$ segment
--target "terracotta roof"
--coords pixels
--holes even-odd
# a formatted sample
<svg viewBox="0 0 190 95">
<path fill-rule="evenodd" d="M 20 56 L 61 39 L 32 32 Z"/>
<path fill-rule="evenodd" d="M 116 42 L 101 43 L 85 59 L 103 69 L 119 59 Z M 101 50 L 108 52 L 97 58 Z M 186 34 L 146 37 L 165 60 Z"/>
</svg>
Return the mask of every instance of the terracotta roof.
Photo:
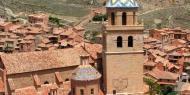
<svg viewBox="0 0 190 95">
<path fill-rule="evenodd" d="M 30 41 L 23 40 L 19 43 L 22 44 L 29 43 L 29 44 L 33 42 Z"/>
<path fill-rule="evenodd" d="M 179 75 L 178 74 L 170 73 L 172 72 L 162 71 L 156 68 L 154 69 L 153 70 L 146 73 L 147 74 L 148 74 L 157 79 L 164 79 L 177 80 L 177 79 Z"/>
<path fill-rule="evenodd" d="M 153 48 L 153 45 L 145 44 L 143 46 L 144 49 L 149 49 Z"/>
<path fill-rule="evenodd" d="M 32 35 L 28 35 L 23 39 L 28 40 L 34 40 L 36 38 Z"/>
<path fill-rule="evenodd" d="M 3 42 L 4 44 L 5 40 L 6 39 L 0 39 L 0 42 Z"/>
<path fill-rule="evenodd" d="M 19 89 L 17 89 L 15 90 L 15 94 L 13 95 L 38 95 L 38 94 L 34 86 L 30 86 L 32 87 L 27 87 Z"/>
<path fill-rule="evenodd" d="M 60 35 L 64 35 L 68 36 L 72 34 L 73 32 L 73 30 L 69 28 L 69 29 L 61 33 Z"/>
<path fill-rule="evenodd" d="M 12 24 L 12 22 L 0 22 L 0 26 L 4 27 L 5 26 Z"/>
<path fill-rule="evenodd" d="M 183 44 L 187 43 L 186 42 L 186 41 L 181 39 L 177 39 L 177 41 Z"/>
<path fill-rule="evenodd" d="M 166 85 L 176 85 L 176 83 L 174 82 L 162 82 L 158 81 L 157 83 L 159 84 Z"/>
<path fill-rule="evenodd" d="M 24 53 L 6 54 L 2 54 L 1 57 L 3 63 L 7 71 L 7 74 L 11 74 L 27 72 L 42 70 L 47 69 L 57 68 L 71 66 L 75 66 L 80 64 L 80 54 L 87 54 L 87 52 L 83 50 L 80 46 L 79 48 L 73 48 L 57 50 L 45 51 L 30 52 Z M 91 62 L 93 62 L 92 60 L 91 58 Z M 15 68 L 16 67 L 18 68 Z"/>
<path fill-rule="evenodd" d="M 49 35 L 46 37 L 50 38 L 54 37 L 57 38 L 59 36 L 55 35 Z"/>
<path fill-rule="evenodd" d="M 10 38 L 15 39 L 19 38 L 20 37 L 14 34 L 12 34 L 11 33 Z"/>
<path fill-rule="evenodd" d="M 175 46 L 171 46 L 167 45 L 169 46 L 164 46 L 164 50 L 167 51 L 171 51 L 176 49 L 180 47 Z"/>
<path fill-rule="evenodd" d="M 15 42 L 16 40 L 17 39 L 6 38 L 6 40 L 5 38 L 6 42 Z"/>
<path fill-rule="evenodd" d="M 41 87 L 43 89 L 51 90 L 52 89 L 57 89 L 58 88 L 57 84 L 42 84 Z"/>
<path fill-rule="evenodd" d="M 80 38 L 80 35 L 74 32 L 68 36 L 69 38 L 74 39 L 76 40 Z M 77 37 L 78 37 L 78 38 L 77 39 Z"/>
<path fill-rule="evenodd" d="M 167 66 L 167 65 L 172 63 L 168 62 L 170 61 L 166 59 L 159 56 L 155 56 L 156 58 L 155 62 L 158 63 L 162 63 L 164 65 L 162 66 Z"/>
<path fill-rule="evenodd" d="M 62 33 L 63 31 L 63 29 L 58 28 L 54 28 L 53 30 L 53 34 L 57 35 Z"/>
<path fill-rule="evenodd" d="M 44 48 L 48 46 L 47 45 L 43 43 L 39 43 L 41 44 L 38 44 L 38 47 Z"/>
<path fill-rule="evenodd" d="M 89 53 L 92 58 L 97 59 L 97 53 L 101 53 L 102 51 L 102 45 L 100 44 L 93 44 L 93 45 L 89 43 L 84 42 L 86 43 L 81 43 L 81 45 L 84 49 L 85 50 Z"/>
<path fill-rule="evenodd" d="M 46 44 L 50 42 L 51 41 L 47 38 L 43 38 L 42 40 L 43 41 L 41 42 Z"/>
<path fill-rule="evenodd" d="M 85 30 L 83 27 L 79 26 L 75 26 L 74 29 L 78 31 L 82 31 Z"/>
<path fill-rule="evenodd" d="M 0 32 L 0 35 L 11 35 L 13 33 L 5 32 Z"/>
<path fill-rule="evenodd" d="M 166 56 L 166 53 L 159 50 L 155 50 L 152 49 L 148 51 L 150 52 L 157 55 L 162 56 Z"/>
<path fill-rule="evenodd" d="M 36 34 L 40 34 L 41 32 L 40 33 L 41 29 L 42 28 L 31 27 L 27 27 L 27 32 L 25 33 Z"/>
<path fill-rule="evenodd" d="M 184 29 L 186 30 L 182 30 L 183 32 L 190 33 L 190 30 L 188 29 Z"/>
<path fill-rule="evenodd" d="M 147 61 L 143 64 L 146 66 L 154 66 L 158 63 L 151 61 Z"/>
<path fill-rule="evenodd" d="M 10 28 L 10 29 L 8 30 L 13 31 L 17 29 L 22 27 L 22 25 L 20 24 L 13 24 Z"/>
<path fill-rule="evenodd" d="M 182 56 L 182 53 L 180 53 L 176 51 L 173 52 L 168 55 L 178 56 Z"/>
<path fill-rule="evenodd" d="M 168 69 L 171 70 L 169 69 L 175 68 L 179 70 L 180 68 L 180 67 L 171 63 L 172 64 L 167 64 Z"/>
</svg>

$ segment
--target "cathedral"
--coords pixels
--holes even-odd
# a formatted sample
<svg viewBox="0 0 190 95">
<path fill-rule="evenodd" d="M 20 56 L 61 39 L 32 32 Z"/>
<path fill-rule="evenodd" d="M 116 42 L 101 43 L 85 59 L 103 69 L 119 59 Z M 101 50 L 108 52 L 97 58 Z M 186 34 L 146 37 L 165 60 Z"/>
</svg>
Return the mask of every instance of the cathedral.
<svg viewBox="0 0 190 95">
<path fill-rule="evenodd" d="M 103 53 L 102 51 L 103 68 L 104 92 L 107 94 L 120 94 L 125 95 L 130 94 L 139 95 L 143 94 L 143 62 L 144 58 L 143 47 L 143 32 L 144 28 L 143 23 L 138 23 L 137 14 L 139 5 L 138 4 L 135 0 L 108 0 L 106 7 L 108 18 L 108 22 L 105 26 L 104 24 L 103 33 Z"/>
</svg>

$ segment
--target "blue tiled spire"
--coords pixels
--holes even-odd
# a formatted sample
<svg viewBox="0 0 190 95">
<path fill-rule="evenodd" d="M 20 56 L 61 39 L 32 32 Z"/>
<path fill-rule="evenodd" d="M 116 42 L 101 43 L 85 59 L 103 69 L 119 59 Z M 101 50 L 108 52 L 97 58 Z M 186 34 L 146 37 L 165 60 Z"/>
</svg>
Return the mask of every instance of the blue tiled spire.
<svg viewBox="0 0 190 95">
<path fill-rule="evenodd" d="M 139 7 L 138 3 L 134 0 L 108 0 L 108 1 L 106 5 L 107 8 L 138 8 Z"/>
</svg>

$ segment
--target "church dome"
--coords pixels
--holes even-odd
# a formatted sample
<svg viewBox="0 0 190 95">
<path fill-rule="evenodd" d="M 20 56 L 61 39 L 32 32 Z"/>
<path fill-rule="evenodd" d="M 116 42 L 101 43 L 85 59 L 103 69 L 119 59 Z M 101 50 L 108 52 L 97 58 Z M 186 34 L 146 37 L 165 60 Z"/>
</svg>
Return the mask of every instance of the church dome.
<svg viewBox="0 0 190 95">
<path fill-rule="evenodd" d="M 134 0 L 108 0 L 108 1 L 106 5 L 107 8 L 138 8 L 139 7 L 138 3 Z"/>
<path fill-rule="evenodd" d="M 101 76 L 101 75 L 95 68 L 90 65 L 81 65 L 77 68 L 76 69 L 72 75 L 72 79 L 74 80 L 83 81 L 95 80 L 100 78 Z"/>
</svg>

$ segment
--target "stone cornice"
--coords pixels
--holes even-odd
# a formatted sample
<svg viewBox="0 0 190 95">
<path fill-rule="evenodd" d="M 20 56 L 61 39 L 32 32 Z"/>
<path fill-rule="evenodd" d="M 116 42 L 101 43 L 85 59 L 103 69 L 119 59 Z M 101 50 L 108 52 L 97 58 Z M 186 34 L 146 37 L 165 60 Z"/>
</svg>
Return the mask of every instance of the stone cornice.
<svg viewBox="0 0 190 95">
<path fill-rule="evenodd" d="M 145 52 L 143 51 L 129 51 L 125 52 L 105 52 L 103 53 L 113 55 L 116 54 L 140 54 Z"/>
</svg>

